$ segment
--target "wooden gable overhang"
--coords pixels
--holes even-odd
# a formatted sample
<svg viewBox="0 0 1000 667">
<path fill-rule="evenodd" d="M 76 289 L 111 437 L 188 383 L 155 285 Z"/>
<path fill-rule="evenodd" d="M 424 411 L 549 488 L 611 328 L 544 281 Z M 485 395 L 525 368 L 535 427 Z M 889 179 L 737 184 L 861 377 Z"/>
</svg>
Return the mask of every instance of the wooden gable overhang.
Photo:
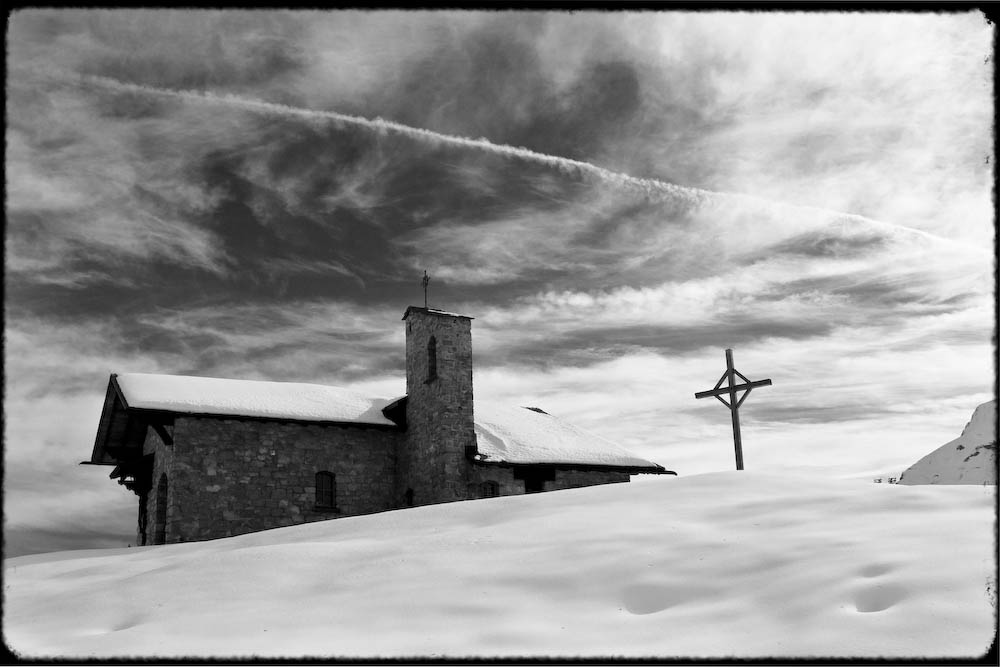
<svg viewBox="0 0 1000 667">
<path fill-rule="evenodd" d="M 152 416 L 140 411 L 130 409 L 118 383 L 116 374 L 111 374 L 90 461 L 80 462 L 89 465 L 106 465 L 114 467 L 109 477 L 130 490 L 141 496 L 150 490 L 152 471 L 152 455 L 142 455 L 147 431 L 152 426 L 166 444 L 173 444 L 168 429 L 173 416 Z"/>
<path fill-rule="evenodd" d="M 95 441 L 90 461 L 83 462 L 95 465 L 118 465 L 141 456 L 149 421 L 144 415 L 131 411 L 118 384 L 116 374 L 111 374 Z"/>
</svg>

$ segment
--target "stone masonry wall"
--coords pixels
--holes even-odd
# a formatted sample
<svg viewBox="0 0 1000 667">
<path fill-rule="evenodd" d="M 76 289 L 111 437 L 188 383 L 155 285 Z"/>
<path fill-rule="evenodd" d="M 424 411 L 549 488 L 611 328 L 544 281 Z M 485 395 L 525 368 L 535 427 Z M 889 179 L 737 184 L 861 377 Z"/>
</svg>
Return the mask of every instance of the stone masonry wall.
<svg viewBox="0 0 1000 667">
<path fill-rule="evenodd" d="M 436 313 L 412 307 L 406 314 L 407 432 L 399 454 L 400 468 L 398 493 L 402 495 L 411 488 L 415 505 L 466 499 L 469 466 L 466 457 L 466 448 L 476 444 L 473 422 L 473 404 L 471 322 L 469 318 Z M 428 342 L 432 336 L 436 339 L 437 378 L 428 379 Z"/>
<path fill-rule="evenodd" d="M 505 466 L 485 465 L 472 465 L 468 477 L 468 498 L 472 499 L 482 497 L 480 484 L 485 481 L 496 481 L 500 496 L 525 494 L 525 481 L 514 477 L 514 468 Z M 544 482 L 544 491 L 549 491 L 611 483 L 630 482 L 629 473 L 581 470 L 555 470 L 554 480 Z"/>
<path fill-rule="evenodd" d="M 153 545 L 156 528 L 157 506 L 157 485 L 162 475 L 166 474 L 168 481 L 166 537 L 167 542 L 172 541 L 170 527 L 173 514 L 171 503 L 174 498 L 170 488 L 172 477 L 173 449 L 164 443 L 154 429 L 147 428 L 143 449 L 143 455 L 153 455 L 152 487 L 148 494 L 146 503 L 147 511 L 146 544 Z M 137 533 L 137 545 L 141 543 L 141 538 Z"/>
<path fill-rule="evenodd" d="M 218 418 L 177 418 L 175 422 L 172 467 L 169 483 L 171 509 L 167 542 L 210 539 L 307 522 L 395 509 L 395 450 L 402 432 L 379 429 Z M 315 507 L 315 474 L 327 470 L 336 476 L 336 509 L 324 509 Z"/>
<path fill-rule="evenodd" d="M 628 482 L 630 481 L 630 474 L 621 472 L 590 471 L 568 470 L 556 470 L 554 481 L 545 483 L 545 491 L 589 486 L 602 484 Z"/>
<path fill-rule="evenodd" d="M 481 483 L 487 481 L 493 481 L 497 483 L 500 496 L 517 495 L 525 493 L 523 480 L 515 479 L 513 475 L 513 468 L 504 466 L 492 466 L 476 465 L 470 463 L 469 468 L 467 488 L 467 499 L 483 498 L 481 491 Z"/>
</svg>

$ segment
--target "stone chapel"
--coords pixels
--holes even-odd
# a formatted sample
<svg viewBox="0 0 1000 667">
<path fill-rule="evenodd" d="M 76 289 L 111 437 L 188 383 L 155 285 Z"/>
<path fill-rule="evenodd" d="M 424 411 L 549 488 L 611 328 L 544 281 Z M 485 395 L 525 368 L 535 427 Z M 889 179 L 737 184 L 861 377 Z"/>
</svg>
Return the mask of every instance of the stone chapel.
<svg viewBox="0 0 1000 667">
<path fill-rule="evenodd" d="M 674 474 L 659 465 L 631 454 L 617 445 L 537 409 L 473 404 L 471 317 L 411 305 L 405 312 L 406 395 L 392 400 L 367 398 L 337 387 L 308 384 L 129 373 L 111 374 L 91 459 L 83 464 L 114 466 L 110 476 L 135 493 L 139 500 L 137 543 L 141 545 L 206 540 L 301 523 L 436 503 L 629 481 L 632 474 Z"/>
</svg>

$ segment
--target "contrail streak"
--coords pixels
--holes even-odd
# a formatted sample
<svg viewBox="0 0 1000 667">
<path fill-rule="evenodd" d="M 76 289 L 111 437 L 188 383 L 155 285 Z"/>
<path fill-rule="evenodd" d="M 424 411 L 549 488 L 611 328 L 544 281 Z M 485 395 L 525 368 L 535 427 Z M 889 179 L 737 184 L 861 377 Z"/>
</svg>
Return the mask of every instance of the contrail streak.
<svg viewBox="0 0 1000 667">
<path fill-rule="evenodd" d="M 713 191 L 674 184 L 655 179 L 640 178 L 614 171 L 586 162 L 537 152 L 526 148 L 494 143 L 484 138 L 473 139 L 445 134 L 378 118 L 372 119 L 328 111 L 313 110 L 226 94 L 165 88 L 129 83 L 112 78 L 92 75 L 83 75 L 79 78 L 85 83 L 112 90 L 242 108 L 256 112 L 361 127 L 380 133 L 391 133 L 437 144 L 476 149 L 503 156 L 535 162 L 553 167 L 565 173 L 587 175 L 621 189 L 633 192 L 655 201 L 683 199 L 686 203 L 697 205 L 722 200 L 794 212 L 836 216 L 846 222 L 863 223 L 889 233 L 904 231 L 929 239 L 968 248 L 965 244 L 902 225 L 880 221 L 853 214 L 827 210 L 817 207 L 776 202 L 752 195 Z"/>
<path fill-rule="evenodd" d="M 440 144 L 471 148 L 548 165 L 567 173 L 576 172 L 593 176 L 603 181 L 652 197 L 660 194 L 665 198 L 681 197 L 698 199 L 719 194 L 710 191 L 676 185 L 653 179 L 643 179 L 612 171 L 586 162 L 540 153 L 526 148 L 494 143 L 484 138 L 474 139 L 444 134 L 377 118 L 371 119 L 334 112 L 307 109 L 230 95 L 220 95 L 208 92 L 177 90 L 129 83 L 106 77 L 85 75 L 81 79 L 87 83 L 113 90 L 240 107 L 248 110 L 362 127 L 382 133 L 392 133 Z"/>
</svg>

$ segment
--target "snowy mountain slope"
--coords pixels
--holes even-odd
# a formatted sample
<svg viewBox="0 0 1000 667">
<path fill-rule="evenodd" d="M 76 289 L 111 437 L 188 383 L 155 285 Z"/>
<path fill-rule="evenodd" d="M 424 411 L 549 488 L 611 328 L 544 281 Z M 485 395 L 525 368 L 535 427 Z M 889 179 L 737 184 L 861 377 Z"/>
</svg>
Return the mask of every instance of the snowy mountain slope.
<svg viewBox="0 0 1000 667">
<path fill-rule="evenodd" d="M 977 407 L 970 421 L 963 430 L 961 436 L 943 445 L 918 461 L 901 474 L 899 484 L 997 484 L 996 465 L 996 401 L 990 401 Z"/>
<path fill-rule="evenodd" d="M 200 543 L 22 556 L 5 561 L 4 640 L 23 656 L 109 657 L 500 656 L 763 657 L 977 656 L 987 650 L 994 635 L 996 588 L 993 552 L 994 487 L 884 485 L 736 471 L 430 506 L 308 524 Z"/>
</svg>

